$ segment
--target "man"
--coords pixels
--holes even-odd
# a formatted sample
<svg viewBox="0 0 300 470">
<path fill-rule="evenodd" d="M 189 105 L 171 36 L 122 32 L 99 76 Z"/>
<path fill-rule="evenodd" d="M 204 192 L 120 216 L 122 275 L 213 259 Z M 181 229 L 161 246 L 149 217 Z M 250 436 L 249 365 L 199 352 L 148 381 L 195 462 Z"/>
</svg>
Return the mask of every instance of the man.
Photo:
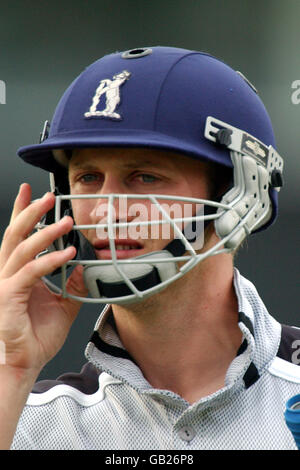
<svg viewBox="0 0 300 470">
<path fill-rule="evenodd" d="M 281 325 L 269 315 L 254 286 L 234 268 L 233 254 L 248 234 L 266 228 L 276 219 L 277 195 L 282 183 L 283 160 L 275 149 L 272 127 L 266 111 L 255 89 L 242 75 L 208 54 L 174 48 L 155 47 L 139 49 L 108 55 L 88 67 L 68 88 L 57 107 L 49 132 L 45 126 L 40 144 L 22 148 L 18 153 L 25 161 L 51 172 L 52 191 L 32 204 L 29 184 L 22 185 L 14 206 L 11 223 L 4 236 L 0 256 L 0 337 L 5 345 L 5 363 L 1 366 L 0 435 L 2 448 L 26 449 L 172 449 L 188 451 L 194 449 L 297 449 L 294 440 L 284 421 L 284 410 L 287 399 L 299 393 L 300 369 L 291 362 L 291 344 L 299 335 L 299 330 Z M 60 349 L 83 301 L 108 304 L 101 314 L 86 350 L 87 364 L 79 374 L 66 374 L 57 380 L 34 384 L 41 369 Z M 61 289 L 51 281 L 51 273 L 62 272 Z M 120 99 L 111 101 L 109 89 L 114 89 Z M 98 94 L 100 83 L 106 83 L 107 91 Z M 121 75 L 127 78 L 117 85 L 114 80 Z"/>
</svg>

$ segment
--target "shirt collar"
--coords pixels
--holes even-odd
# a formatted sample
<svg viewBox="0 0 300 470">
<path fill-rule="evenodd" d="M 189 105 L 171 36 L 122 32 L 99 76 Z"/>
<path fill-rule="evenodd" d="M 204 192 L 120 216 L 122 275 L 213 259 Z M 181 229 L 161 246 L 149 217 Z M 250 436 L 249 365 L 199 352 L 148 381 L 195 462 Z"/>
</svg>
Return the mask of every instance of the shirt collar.
<svg viewBox="0 0 300 470">
<path fill-rule="evenodd" d="M 238 323 L 243 335 L 243 341 L 235 359 L 231 363 L 228 369 L 225 382 L 226 386 L 231 388 L 238 384 L 247 388 L 254 384 L 259 378 L 263 370 L 276 354 L 279 346 L 281 327 L 268 313 L 253 284 L 242 276 L 235 267 L 234 274 L 234 286 L 238 302 L 239 317 Z M 86 348 L 86 357 L 98 368 L 139 391 L 149 391 L 154 389 L 146 380 L 137 364 L 124 347 L 119 337 L 115 326 L 111 308 L 109 305 L 104 308 L 99 317 L 92 336 Z"/>
</svg>

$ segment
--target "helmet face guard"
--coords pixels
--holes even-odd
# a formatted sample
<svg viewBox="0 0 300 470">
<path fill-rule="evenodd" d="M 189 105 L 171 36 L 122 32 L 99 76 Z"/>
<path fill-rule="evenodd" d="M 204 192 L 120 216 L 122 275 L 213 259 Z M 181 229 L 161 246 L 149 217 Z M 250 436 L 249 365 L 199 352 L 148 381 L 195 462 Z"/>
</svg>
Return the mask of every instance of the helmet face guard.
<svg viewBox="0 0 300 470">
<path fill-rule="evenodd" d="M 208 256 L 235 250 L 248 234 L 267 228 L 277 216 L 277 195 L 282 183 L 283 161 L 275 149 L 275 140 L 270 118 L 255 89 L 244 76 L 219 60 L 205 53 L 170 47 L 152 47 L 108 55 L 90 65 L 76 78 L 63 95 L 55 111 L 50 128 L 45 124 L 39 144 L 20 148 L 18 154 L 23 160 L 50 172 L 53 191 L 57 194 L 55 221 L 59 219 L 61 206 L 70 204 L 73 197 L 67 188 L 68 150 L 84 148 L 117 147 L 142 147 L 176 152 L 191 158 L 219 164 L 219 168 L 231 168 L 233 175 L 233 185 L 223 196 L 221 201 L 193 200 L 188 203 L 205 205 L 203 214 L 193 213 L 192 218 L 182 216 L 170 218 L 162 209 L 162 199 L 177 200 L 170 195 L 148 195 L 148 201 L 157 208 L 165 223 L 173 227 L 173 238 L 162 251 L 124 260 L 116 258 L 113 229 L 129 228 L 114 221 L 111 212 L 105 226 L 111 251 L 111 260 L 96 260 L 92 249 L 82 235 L 83 228 L 75 225 L 73 233 L 78 242 L 79 254 L 70 264 L 83 264 L 85 280 L 92 298 L 81 300 L 104 303 L 122 303 L 138 301 L 161 290 L 187 272 Z M 220 242 L 206 252 L 194 246 L 185 235 L 187 223 L 203 223 L 203 227 L 212 220 Z M 128 195 L 101 195 L 101 199 L 106 197 L 109 207 L 116 197 L 131 199 Z M 138 225 L 150 228 L 158 222 L 148 217 Z M 67 297 L 65 285 L 67 267 L 63 267 L 61 292 Z M 64 245 L 64 240 L 58 240 L 54 248 L 61 249 Z M 183 231 L 177 227 L 178 222 L 183 224 Z M 81 197 L 98 198 L 98 194 Z"/>
<path fill-rule="evenodd" d="M 204 205 L 209 205 L 216 210 L 227 211 L 229 207 L 222 204 L 201 199 L 161 195 L 142 195 L 112 194 L 106 195 L 91 194 L 87 195 L 66 195 L 56 196 L 55 220 L 61 220 L 61 205 L 63 201 L 71 201 L 75 199 L 96 199 L 107 200 L 105 207 L 107 211 L 107 216 L 97 224 L 74 225 L 73 229 L 77 234 L 81 248 L 80 259 L 71 260 L 62 267 L 61 288 L 55 287 L 48 279 L 44 279 L 48 285 L 58 292 L 84 302 L 101 303 L 129 303 L 141 300 L 161 290 L 193 268 L 200 261 L 210 255 L 230 251 L 223 248 L 223 241 L 207 253 L 201 253 L 204 241 L 204 222 L 216 219 L 220 217 L 218 213 L 204 215 Z M 139 199 L 155 208 L 158 216 L 155 220 L 149 218 L 144 214 L 130 222 L 115 222 L 113 211 L 115 200 L 129 202 L 131 199 Z M 118 244 L 122 244 L 122 239 L 139 240 L 146 239 L 151 230 L 152 239 L 167 239 L 163 249 L 132 258 L 118 259 L 116 252 Z M 69 294 L 66 289 L 67 267 L 81 264 L 84 268 L 84 279 L 92 298 L 80 298 Z M 111 252 L 111 259 L 97 259 L 92 250 L 86 250 L 87 241 L 82 235 L 82 230 L 95 230 L 99 239 L 105 241 Z M 164 201 L 172 202 L 171 207 L 183 208 L 183 214 L 174 217 L 165 209 L 168 205 Z M 57 239 L 55 249 L 65 249 L 66 242 L 63 237 Z M 197 214 L 185 216 L 185 207 L 196 208 Z M 46 224 L 39 224 L 38 229 L 44 228 Z M 144 236 L 141 237 L 141 232 L 144 227 Z M 151 215 L 155 212 L 151 208 Z"/>
<path fill-rule="evenodd" d="M 62 267 L 62 284 L 60 289 L 45 277 L 47 285 L 63 295 L 83 302 L 125 304 L 140 301 L 160 291 L 181 277 L 206 258 L 221 253 L 230 253 L 238 247 L 247 235 L 261 227 L 270 217 L 272 207 L 269 195 L 269 187 L 279 183 L 278 177 L 283 169 L 283 160 L 272 146 L 267 147 L 252 136 L 221 121 L 208 117 L 205 131 L 206 137 L 230 148 L 234 171 L 234 183 L 232 188 L 225 194 L 220 202 L 167 195 L 110 194 L 56 195 L 55 222 L 59 221 L 62 216 L 62 202 L 77 199 L 106 199 L 105 218 L 96 224 L 74 225 L 73 230 L 80 232 L 89 229 L 95 230 L 99 239 L 106 240 L 111 252 L 111 258 L 102 260 L 95 257 L 92 247 L 80 253 L 80 259 L 71 260 Z M 119 259 L 116 254 L 116 238 L 122 242 L 122 238 L 141 239 L 141 231 L 136 235 L 135 229 L 144 227 L 146 238 L 151 227 L 151 237 L 158 238 L 158 230 L 153 234 L 153 227 L 163 226 L 172 227 L 172 240 L 161 250 L 126 259 Z M 128 222 L 116 222 L 114 214 L 114 200 L 126 202 L 131 199 L 148 201 L 157 209 L 156 214 L 162 216 L 155 219 L 149 217 L 149 213 L 141 219 Z M 84 281 L 92 297 L 84 298 L 69 294 L 66 288 L 67 267 L 81 263 L 84 268 Z M 194 216 L 191 212 L 188 217 L 181 213 L 172 218 L 166 209 L 164 201 L 185 203 L 183 207 L 196 208 Z M 205 225 L 212 220 L 219 239 L 212 248 L 203 250 Z M 65 249 L 65 243 L 63 237 L 57 240 L 56 249 Z M 81 245 L 88 244 L 86 239 L 82 244 L 82 236 L 78 235 Z M 205 213 L 204 207 L 210 207 L 209 213 Z M 39 230 L 46 225 L 40 224 Z M 170 230 L 166 238 L 170 238 Z"/>
</svg>

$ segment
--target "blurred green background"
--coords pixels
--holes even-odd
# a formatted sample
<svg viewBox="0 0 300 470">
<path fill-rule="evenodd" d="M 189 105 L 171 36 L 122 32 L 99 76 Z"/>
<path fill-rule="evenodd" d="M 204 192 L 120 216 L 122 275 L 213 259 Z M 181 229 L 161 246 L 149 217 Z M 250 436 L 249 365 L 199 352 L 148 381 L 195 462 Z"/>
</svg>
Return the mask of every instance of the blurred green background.
<svg viewBox="0 0 300 470">
<path fill-rule="evenodd" d="M 57 102 L 68 85 L 85 67 L 106 53 L 144 46 L 166 45 L 206 51 L 222 59 L 236 70 L 240 70 L 255 85 L 271 116 L 280 153 L 285 159 L 285 186 L 280 195 L 279 219 L 269 230 L 252 236 L 238 256 L 236 265 L 244 275 L 254 282 L 266 305 L 275 318 L 282 322 L 300 326 L 299 309 L 300 265 L 299 261 L 300 207 L 299 201 L 300 161 L 298 150 L 300 115 L 300 104 L 292 103 L 292 83 L 300 78 L 299 30 L 300 0 L 164 0 L 140 1 L 136 0 L 46 1 L 13 0 L 9 2 L 0 1 L 0 42 L 1 46 L 0 79 L 6 83 L 6 104 L 0 104 L 1 143 L 0 150 L 1 180 L 0 188 L 1 234 L 8 222 L 12 205 L 20 183 L 26 181 L 32 184 L 34 197 L 38 197 L 49 188 L 48 175 L 42 171 L 24 164 L 15 154 L 20 146 L 37 142 L 43 121 L 51 118 Z M 67 370 L 79 370 L 84 361 L 83 352 L 100 309 L 94 306 L 83 308 L 63 349 L 41 374 L 41 378 L 52 378 Z"/>
</svg>

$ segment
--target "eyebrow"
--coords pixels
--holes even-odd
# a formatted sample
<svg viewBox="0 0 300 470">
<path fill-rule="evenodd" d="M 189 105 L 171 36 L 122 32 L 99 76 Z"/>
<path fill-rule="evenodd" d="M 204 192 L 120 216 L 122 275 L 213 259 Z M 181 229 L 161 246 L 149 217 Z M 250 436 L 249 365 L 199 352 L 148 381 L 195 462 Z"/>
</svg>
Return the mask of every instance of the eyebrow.
<svg viewBox="0 0 300 470">
<path fill-rule="evenodd" d="M 126 168 L 147 167 L 152 166 L 156 166 L 156 163 L 152 162 L 154 161 L 146 160 L 139 160 L 141 159 L 134 161 L 126 163 L 124 162 L 123 166 Z"/>
<path fill-rule="evenodd" d="M 121 162 L 120 166 L 127 169 L 134 169 L 138 167 L 142 168 L 146 167 L 155 166 L 157 165 L 153 161 L 147 160 L 143 160 L 137 159 L 137 160 L 129 162 Z M 98 166 L 92 163 L 79 161 L 72 163 L 70 170 L 80 168 L 86 170 L 94 170 L 99 169 Z"/>
</svg>

